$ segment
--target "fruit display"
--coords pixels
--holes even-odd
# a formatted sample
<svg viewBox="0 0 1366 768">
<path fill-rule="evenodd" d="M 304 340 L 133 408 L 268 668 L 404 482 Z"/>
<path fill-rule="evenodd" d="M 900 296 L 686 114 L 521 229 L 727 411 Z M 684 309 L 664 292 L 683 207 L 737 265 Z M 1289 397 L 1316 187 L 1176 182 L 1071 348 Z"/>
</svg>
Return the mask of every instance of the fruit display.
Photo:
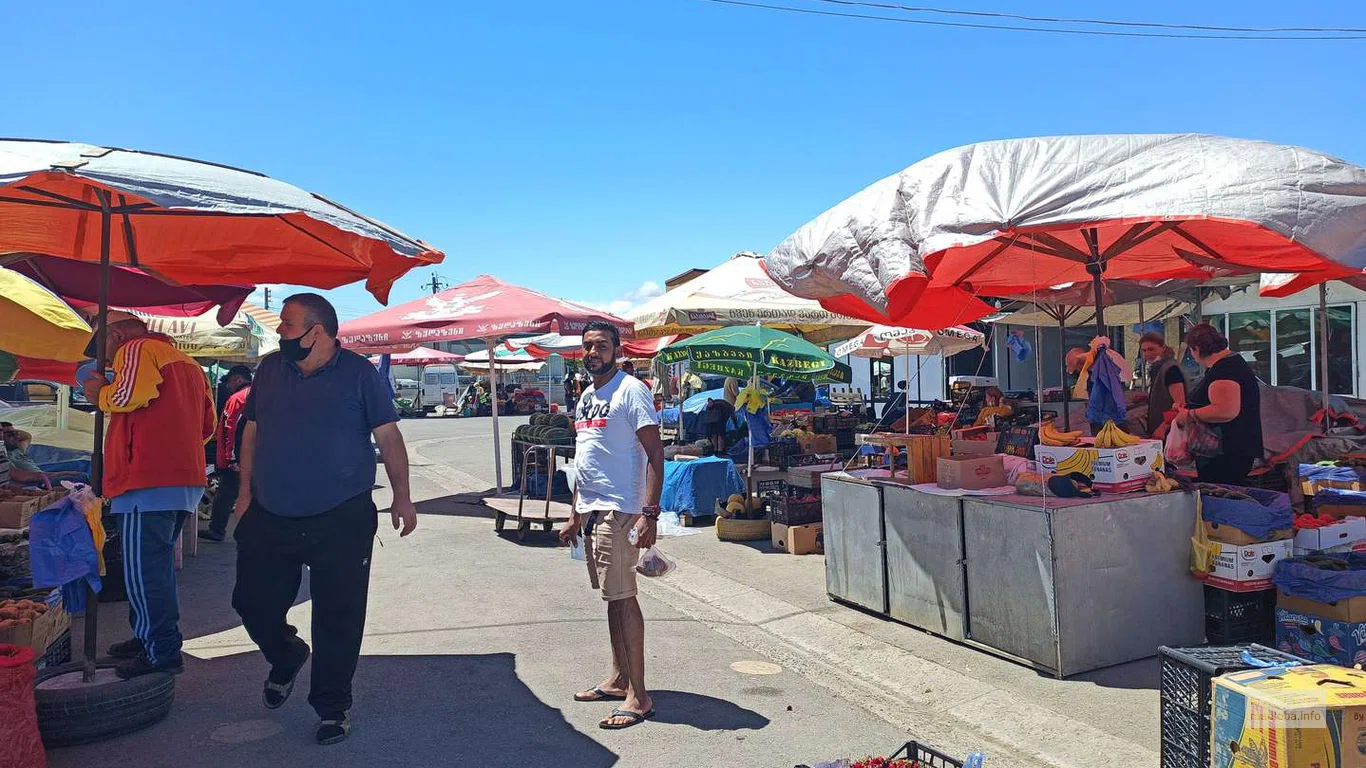
<svg viewBox="0 0 1366 768">
<path fill-rule="evenodd" d="M 1094 444 L 1097 448 L 1114 449 L 1131 446 L 1141 442 L 1140 438 L 1127 433 L 1115 425 L 1114 421 L 1107 421 L 1095 438 Z"/>
<path fill-rule="evenodd" d="M 528 424 L 520 426 L 514 431 L 513 441 L 543 445 L 566 446 L 575 444 L 576 436 L 572 420 L 565 414 L 560 413 L 552 414 L 538 413 L 532 415 Z"/>
<path fill-rule="evenodd" d="M 756 495 L 746 499 L 745 495 L 736 493 L 730 496 L 723 502 L 719 504 L 722 510 L 722 517 L 734 519 L 756 519 L 762 517 L 763 505 L 763 499 Z"/>
<path fill-rule="evenodd" d="M 1049 446 L 1075 446 L 1079 443 L 1083 434 L 1081 430 L 1065 432 L 1058 431 L 1053 421 L 1049 420 L 1043 423 L 1039 430 L 1039 437 L 1041 444 Z"/>
<path fill-rule="evenodd" d="M 980 426 L 988 423 L 991 418 L 1002 418 L 1011 416 L 1014 412 L 1013 407 L 1006 405 L 1001 406 L 989 406 L 981 408 L 974 423 L 975 426 Z"/>
<path fill-rule="evenodd" d="M 46 613 L 48 609 L 47 603 L 24 599 L 22 600 L 6 600 L 0 603 L 0 629 L 5 629 L 30 623 L 40 616 Z"/>
<path fill-rule="evenodd" d="M 1176 491 L 1181 489 L 1180 483 L 1176 480 L 1167 476 L 1160 471 L 1154 470 L 1152 476 L 1144 486 L 1146 492 L 1151 493 L 1166 493 Z"/>
</svg>

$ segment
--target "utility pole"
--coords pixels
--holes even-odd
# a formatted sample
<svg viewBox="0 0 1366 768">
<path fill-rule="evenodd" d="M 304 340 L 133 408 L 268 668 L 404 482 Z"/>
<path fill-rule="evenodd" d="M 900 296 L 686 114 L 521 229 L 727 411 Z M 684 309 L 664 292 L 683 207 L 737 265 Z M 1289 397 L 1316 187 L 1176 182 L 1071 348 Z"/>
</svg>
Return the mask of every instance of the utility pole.
<svg viewBox="0 0 1366 768">
<path fill-rule="evenodd" d="M 264 309 L 270 310 L 271 296 L 271 288 L 267 285 L 264 289 Z"/>
<path fill-rule="evenodd" d="M 430 284 L 431 291 L 433 295 L 437 294 L 441 289 L 448 286 L 445 281 L 441 280 L 437 274 L 433 271 Z"/>
</svg>

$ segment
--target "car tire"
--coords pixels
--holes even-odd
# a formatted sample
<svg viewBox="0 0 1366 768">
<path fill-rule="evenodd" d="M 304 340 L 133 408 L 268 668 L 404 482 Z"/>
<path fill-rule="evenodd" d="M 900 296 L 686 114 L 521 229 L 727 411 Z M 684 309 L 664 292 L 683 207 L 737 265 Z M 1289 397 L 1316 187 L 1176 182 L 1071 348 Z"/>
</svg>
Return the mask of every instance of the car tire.
<svg viewBox="0 0 1366 768">
<path fill-rule="evenodd" d="M 170 711 L 174 700 L 175 676 L 164 673 L 146 675 L 124 681 L 112 676 L 113 663 L 101 663 L 96 666 L 102 673 L 92 684 L 81 684 L 77 676 L 72 684 L 55 685 L 58 680 L 68 681 L 81 673 L 81 663 L 74 663 L 43 669 L 37 673 L 34 692 L 40 734 L 46 747 L 53 748 L 94 743 L 142 730 L 164 719 Z"/>
</svg>

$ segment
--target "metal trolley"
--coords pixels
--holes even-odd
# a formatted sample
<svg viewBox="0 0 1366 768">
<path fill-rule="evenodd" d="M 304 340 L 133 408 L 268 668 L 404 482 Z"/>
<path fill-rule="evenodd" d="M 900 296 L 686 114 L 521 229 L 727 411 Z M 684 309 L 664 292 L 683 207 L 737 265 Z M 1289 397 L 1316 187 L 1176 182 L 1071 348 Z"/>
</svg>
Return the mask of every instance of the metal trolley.
<svg viewBox="0 0 1366 768">
<path fill-rule="evenodd" d="M 514 467 L 514 483 L 520 488 L 516 514 L 512 514 L 499 510 L 495 517 L 495 532 L 502 532 L 509 518 L 516 520 L 518 541 L 524 541 L 534 525 L 540 525 L 543 531 L 549 532 L 553 530 L 555 523 L 568 520 L 568 513 L 553 514 L 556 500 L 555 481 L 560 458 L 572 460 L 575 454 L 575 447 L 571 445 L 552 445 L 513 441 L 513 456 L 521 455 L 521 459 Z M 534 497 L 531 478 L 544 477 L 545 491 L 543 501 L 537 491 Z M 560 503 L 572 501 L 572 495 L 559 494 Z M 543 502 L 540 516 L 534 513 L 534 507 Z M 532 499 L 532 509 L 528 509 L 527 500 Z"/>
</svg>

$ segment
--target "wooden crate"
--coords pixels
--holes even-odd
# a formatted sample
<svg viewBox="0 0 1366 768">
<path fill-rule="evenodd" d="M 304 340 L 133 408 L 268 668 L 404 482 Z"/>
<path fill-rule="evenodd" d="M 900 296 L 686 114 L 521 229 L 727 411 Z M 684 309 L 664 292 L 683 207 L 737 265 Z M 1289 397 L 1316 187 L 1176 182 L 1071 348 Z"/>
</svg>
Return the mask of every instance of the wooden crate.
<svg viewBox="0 0 1366 768">
<path fill-rule="evenodd" d="M 898 453 L 904 453 L 907 459 L 907 468 L 904 472 L 904 477 L 913 484 L 936 483 L 937 479 L 938 458 L 951 456 L 951 438 L 947 435 L 914 435 L 876 434 L 867 436 L 867 444 L 882 446 Z M 894 469 L 891 474 L 891 478 L 897 478 L 899 470 Z"/>
</svg>

